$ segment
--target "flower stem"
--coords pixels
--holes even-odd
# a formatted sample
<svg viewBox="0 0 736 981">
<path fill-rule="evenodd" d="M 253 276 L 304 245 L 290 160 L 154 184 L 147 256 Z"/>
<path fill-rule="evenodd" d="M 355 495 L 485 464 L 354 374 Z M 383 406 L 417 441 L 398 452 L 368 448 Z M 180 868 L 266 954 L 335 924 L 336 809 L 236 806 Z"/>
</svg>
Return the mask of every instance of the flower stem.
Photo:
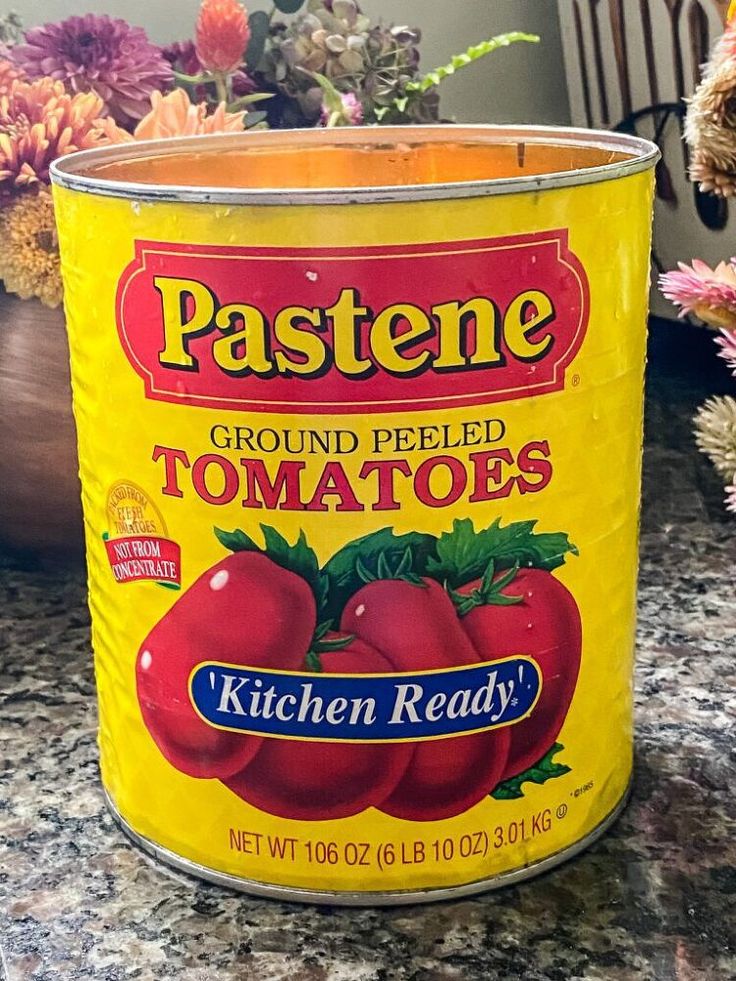
<svg viewBox="0 0 736 981">
<path fill-rule="evenodd" d="M 219 71 L 214 74 L 214 78 L 218 102 L 223 102 L 228 103 L 228 81 L 225 75 Z"/>
</svg>

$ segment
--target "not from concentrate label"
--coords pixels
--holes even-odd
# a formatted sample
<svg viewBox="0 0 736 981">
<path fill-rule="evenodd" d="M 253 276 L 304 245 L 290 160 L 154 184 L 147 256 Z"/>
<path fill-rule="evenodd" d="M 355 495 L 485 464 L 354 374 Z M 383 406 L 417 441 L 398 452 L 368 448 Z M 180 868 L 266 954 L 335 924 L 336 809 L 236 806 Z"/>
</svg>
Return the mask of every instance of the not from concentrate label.
<svg viewBox="0 0 736 981">
<path fill-rule="evenodd" d="M 645 278 L 640 260 L 610 266 L 635 212 L 644 217 L 652 189 L 648 174 L 617 182 L 550 192 L 538 207 L 529 196 L 356 208 L 347 224 L 340 209 L 226 209 L 162 202 L 132 211 L 127 201 L 98 197 L 94 220 L 110 230 L 104 267 L 92 262 L 93 238 L 77 243 L 73 261 L 86 273 L 66 278 L 71 342 L 93 589 L 103 778 L 115 808 L 134 833 L 187 861 L 253 886 L 368 895 L 462 887 L 545 860 L 594 831 L 617 808 L 631 769 L 630 683 L 641 399 Z M 85 196 L 57 188 L 63 245 Z M 93 265 L 99 323 L 88 331 L 82 291 L 90 288 Z M 304 239 L 318 221 L 320 244 Z"/>
</svg>

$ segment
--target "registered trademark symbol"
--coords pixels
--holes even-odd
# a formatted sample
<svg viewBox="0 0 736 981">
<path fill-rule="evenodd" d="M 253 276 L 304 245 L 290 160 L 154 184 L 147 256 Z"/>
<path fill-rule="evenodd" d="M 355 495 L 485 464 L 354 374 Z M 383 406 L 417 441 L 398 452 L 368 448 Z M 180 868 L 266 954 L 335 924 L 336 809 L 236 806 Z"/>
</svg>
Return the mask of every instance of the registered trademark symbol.
<svg viewBox="0 0 736 981">
<path fill-rule="evenodd" d="M 571 383 L 573 387 L 575 387 L 579 386 L 581 380 L 580 375 L 576 373 L 572 376 Z"/>
<path fill-rule="evenodd" d="M 563 803 L 558 806 L 556 813 L 558 819 L 563 819 L 566 815 L 568 810 L 567 805 Z"/>
</svg>

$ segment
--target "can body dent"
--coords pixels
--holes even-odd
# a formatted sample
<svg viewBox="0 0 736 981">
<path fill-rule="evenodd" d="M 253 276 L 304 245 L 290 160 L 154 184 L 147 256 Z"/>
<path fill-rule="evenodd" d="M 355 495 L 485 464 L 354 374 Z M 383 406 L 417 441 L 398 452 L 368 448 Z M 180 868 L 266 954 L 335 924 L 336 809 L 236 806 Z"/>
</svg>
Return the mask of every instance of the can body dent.
<svg viewBox="0 0 736 981">
<path fill-rule="evenodd" d="M 632 768 L 632 675 L 648 256 L 654 152 L 639 140 L 601 146 L 602 135 L 466 129 L 350 136 L 251 135 L 252 144 L 199 141 L 175 150 L 88 153 L 55 173 L 87 540 L 104 787 L 123 826 L 151 852 L 206 877 L 255 892 L 329 902 L 403 902 L 481 890 L 558 862 L 604 828 L 624 800 Z M 385 172 L 389 153 L 397 183 L 372 190 L 371 169 Z M 232 172 L 251 164 L 252 191 L 237 191 Z M 216 188 L 177 183 L 200 168 Z M 479 180 L 480 146 L 499 176 Z M 294 146 L 309 178 L 296 186 Z"/>
</svg>

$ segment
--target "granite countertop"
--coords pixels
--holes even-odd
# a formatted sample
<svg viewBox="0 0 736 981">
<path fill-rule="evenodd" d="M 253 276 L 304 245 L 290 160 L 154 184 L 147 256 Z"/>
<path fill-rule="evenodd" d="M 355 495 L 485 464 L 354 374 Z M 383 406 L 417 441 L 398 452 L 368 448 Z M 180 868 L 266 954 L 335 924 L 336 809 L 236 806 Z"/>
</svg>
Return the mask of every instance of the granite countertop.
<svg viewBox="0 0 736 981">
<path fill-rule="evenodd" d="M 736 747 L 733 736 L 736 707 L 736 522 L 725 515 L 716 478 L 692 447 L 688 420 L 694 404 L 726 378 L 701 377 L 699 362 L 713 364 L 712 347 L 696 357 L 675 333 L 655 338 L 649 387 L 637 685 L 637 768 L 632 802 L 615 829 L 576 860 L 534 881 L 485 896 L 430 906 L 377 910 L 321 909 L 249 899 L 157 867 L 126 841 L 105 810 L 97 769 L 95 700 L 82 571 L 38 571 L 16 556 L 0 563 L 0 935 L 7 981 L 60 981 L 150 979 L 202 981 L 504 981 L 509 978 L 604 981 L 694 981 L 736 978 Z"/>
</svg>

